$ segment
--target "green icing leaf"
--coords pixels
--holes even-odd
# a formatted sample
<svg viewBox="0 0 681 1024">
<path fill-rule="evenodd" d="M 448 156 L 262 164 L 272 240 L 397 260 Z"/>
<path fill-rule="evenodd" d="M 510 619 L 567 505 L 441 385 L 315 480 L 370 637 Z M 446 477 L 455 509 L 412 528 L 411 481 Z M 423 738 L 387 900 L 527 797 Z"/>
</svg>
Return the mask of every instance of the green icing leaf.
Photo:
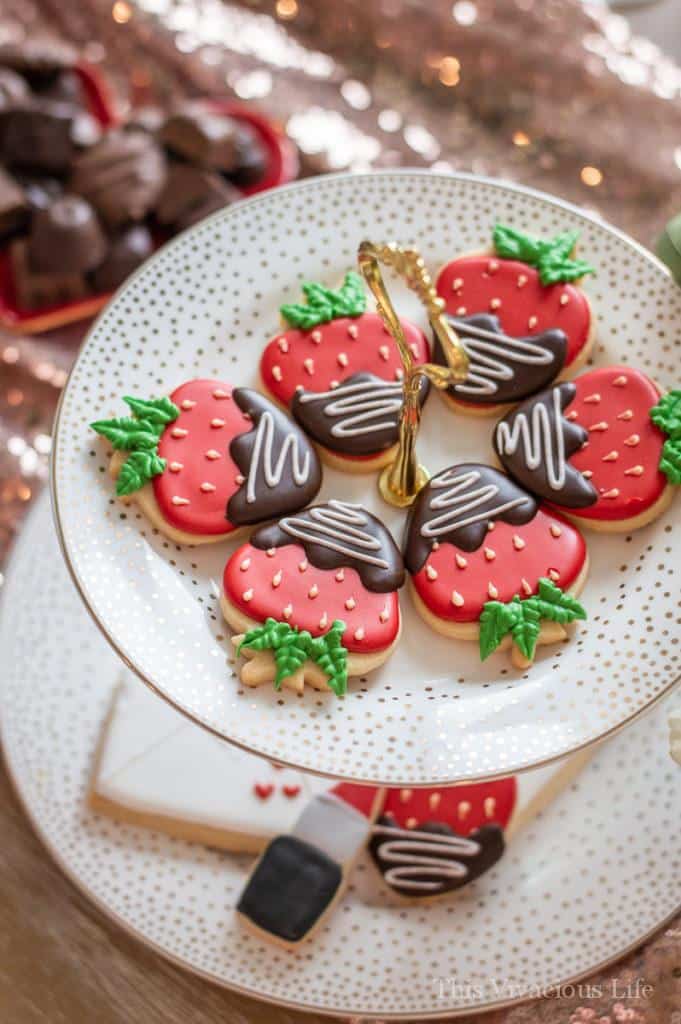
<svg viewBox="0 0 681 1024">
<path fill-rule="evenodd" d="M 92 429 L 109 440 L 115 450 L 129 451 L 130 455 L 124 464 L 117 480 L 116 491 L 119 496 L 128 495 L 139 489 L 153 477 L 163 472 L 167 462 L 158 456 L 157 446 L 161 435 L 167 424 L 174 421 L 180 414 L 179 408 L 167 397 L 151 400 L 145 400 L 126 396 L 124 400 L 133 412 L 134 416 L 91 422 Z"/>
<path fill-rule="evenodd" d="M 542 619 L 559 622 L 563 624 L 588 617 L 585 609 L 575 598 L 564 592 L 549 579 L 541 578 L 538 582 L 538 594 L 521 600 L 517 594 L 510 602 L 489 601 L 485 603 L 480 619 L 479 639 L 481 660 L 485 660 L 498 646 L 509 632 L 521 652 L 531 661 L 534 656 Z"/>
<path fill-rule="evenodd" d="M 675 440 L 681 437 L 681 390 L 675 389 L 661 397 L 658 403 L 650 409 L 650 419 L 671 438 Z"/>
<path fill-rule="evenodd" d="M 170 399 L 165 396 L 159 399 L 146 400 L 124 395 L 124 401 L 138 418 L 150 424 L 156 424 L 159 428 L 159 435 L 165 425 L 176 420 L 180 414 L 180 410 Z"/>
<path fill-rule="evenodd" d="M 91 426 L 96 432 L 110 441 L 114 449 L 131 451 L 140 450 L 154 450 L 158 443 L 158 434 L 150 430 L 140 420 L 130 417 L 92 422 Z"/>
<path fill-rule="evenodd" d="M 166 464 L 166 460 L 159 457 L 155 451 L 132 451 L 128 457 L 122 467 L 116 482 L 116 493 L 120 496 L 128 495 L 138 490 L 154 477 L 164 471 Z"/>
<path fill-rule="evenodd" d="M 668 478 L 671 483 L 675 485 L 681 485 L 681 438 L 667 440 L 664 444 L 660 461 L 659 468 Z"/>
<path fill-rule="evenodd" d="M 596 271 L 591 265 L 583 260 L 570 258 L 579 234 L 577 230 L 564 231 L 550 240 L 541 240 L 512 228 L 497 223 L 493 231 L 493 240 L 496 253 L 503 258 L 519 260 L 537 268 L 541 283 L 545 286 L 562 282 L 573 281 Z"/>
<path fill-rule="evenodd" d="M 342 287 L 336 291 L 315 282 L 305 282 L 301 287 L 306 300 L 306 304 L 300 303 L 286 304 L 281 307 L 281 314 L 291 326 L 307 329 L 340 317 L 357 317 L 366 311 L 366 296 L 361 277 L 353 270 L 346 274 Z"/>
<path fill-rule="evenodd" d="M 268 618 L 265 623 L 247 632 L 237 650 L 238 655 L 244 647 L 260 651 L 273 650 L 277 668 L 274 684 L 275 689 L 280 690 L 284 680 L 289 677 L 309 658 L 319 665 L 327 676 L 330 688 L 339 697 L 347 692 L 347 652 L 342 643 L 342 636 L 347 626 L 339 620 L 335 620 L 327 633 L 314 639 L 308 631 L 301 631 L 287 623 Z"/>
</svg>

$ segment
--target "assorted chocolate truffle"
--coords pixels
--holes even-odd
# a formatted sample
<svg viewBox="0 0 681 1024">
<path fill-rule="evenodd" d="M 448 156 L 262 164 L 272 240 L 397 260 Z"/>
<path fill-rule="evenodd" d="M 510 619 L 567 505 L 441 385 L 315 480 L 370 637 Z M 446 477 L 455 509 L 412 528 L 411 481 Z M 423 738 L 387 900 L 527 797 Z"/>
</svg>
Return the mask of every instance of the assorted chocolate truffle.
<svg viewBox="0 0 681 1024">
<path fill-rule="evenodd" d="M 162 150 L 149 134 L 139 131 L 111 131 L 100 142 L 75 159 L 70 180 L 71 189 L 88 199 L 109 226 L 116 227 L 129 222 L 142 220 L 153 208 L 163 188 L 166 174 L 166 159 Z"/>
<path fill-rule="evenodd" d="M 41 273 L 77 272 L 82 273 L 92 270 L 103 262 L 107 252 L 107 241 L 94 210 L 88 202 L 79 196 L 64 194 L 42 209 L 36 211 L 33 217 L 27 247 L 28 258 L 32 269 Z"/>
</svg>

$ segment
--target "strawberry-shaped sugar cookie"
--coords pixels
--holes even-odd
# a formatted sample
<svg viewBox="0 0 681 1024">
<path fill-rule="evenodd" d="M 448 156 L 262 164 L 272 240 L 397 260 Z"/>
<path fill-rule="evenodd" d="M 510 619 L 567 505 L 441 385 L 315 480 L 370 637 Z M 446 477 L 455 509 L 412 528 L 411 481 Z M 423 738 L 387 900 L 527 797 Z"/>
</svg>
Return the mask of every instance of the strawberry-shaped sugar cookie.
<svg viewBox="0 0 681 1024">
<path fill-rule="evenodd" d="M 259 529 L 231 556 L 224 571 L 222 609 L 227 621 L 240 635 L 233 639 L 238 652 L 248 658 L 241 671 L 242 682 L 253 687 L 270 681 L 301 693 L 305 682 L 320 690 L 333 690 L 338 696 L 345 694 L 348 676 L 362 675 L 383 663 L 396 645 L 400 630 L 398 591 L 404 580 L 403 559 L 391 536 L 381 522 L 358 505 L 333 500 Z"/>
<path fill-rule="evenodd" d="M 260 369 L 265 388 L 280 403 L 290 408 L 293 416 L 318 446 L 324 460 L 339 468 L 356 472 L 370 472 L 390 462 L 395 454 L 402 401 L 402 365 L 396 345 L 377 314 L 366 312 L 366 297 L 360 277 L 351 271 L 338 291 L 313 283 L 303 284 L 306 303 L 285 305 L 281 308 L 282 317 L 290 327 L 272 339 L 263 352 Z M 429 344 L 421 330 L 403 319 L 404 334 L 418 363 L 429 359 Z M 424 402 L 428 393 L 428 381 L 422 383 L 421 398 Z"/>
<path fill-rule="evenodd" d="M 586 262 L 571 258 L 579 232 L 569 230 L 545 242 L 499 224 L 494 228 L 492 252 L 463 255 L 446 264 L 439 272 L 436 288 L 446 304 L 446 310 L 470 358 L 469 373 L 463 382 L 452 385 L 442 395 L 457 410 L 474 414 L 491 415 L 545 388 L 559 376 L 570 376 L 587 361 L 594 340 L 594 320 L 588 299 L 575 282 L 594 270 Z M 444 364 L 444 356 L 435 342 L 434 361 Z"/>
<path fill-rule="evenodd" d="M 374 826 L 369 843 L 369 852 L 386 885 L 397 894 L 409 900 L 428 900 L 446 895 L 470 883 L 492 867 L 503 854 L 506 843 L 560 793 L 584 767 L 589 755 L 582 752 L 551 767 L 525 772 L 520 776 L 443 788 L 387 789 L 381 816 Z"/>
<path fill-rule="evenodd" d="M 315 450 L 299 427 L 259 392 L 213 380 L 192 380 L 176 389 L 170 398 L 147 400 L 125 397 L 133 416 L 94 422 L 92 428 L 111 442 L 115 452 L 110 465 L 119 497 L 133 497 L 156 528 L 177 542 L 195 544 L 221 540 L 236 530 L 303 508 L 316 495 L 321 484 L 321 468 Z"/>
<path fill-rule="evenodd" d="M 640 371 L 628 367 L 618 366 L 595 369 L 568 383 L 559 384 L 523 403 L 498 423 L 493 436 L 494 448 L 507 471 L 522 485 L 592 529 L 607 531 L 628 531 L 645 525 L 666 509 L 673 494 L 672 484 L 681 482 L 681 428 L 679 392 L 673 392 L 661 399 L 658 387 Z"/>
<path fill-rule="evenodd" d="M 582 589 L 587 570 L 587 553 L 583 538 L 574 525 L 537 503 L 533 497 L 502 472 L 481 464 L 462 464 L 445 469 L 432 478 L 418 496 L 410 514 L 405 550 L 405 564 L 411 576 L 415 605 L 426 622 L 438 632 L 451 637 L 478 641 L 483 660 L 497 648 L 512 645 L 513 662 L 521 668 L 533 660 L 537 644 L 553 643 L 566 637 L 564 625 L 586 614 L 573 597 Z"/>
</svg>

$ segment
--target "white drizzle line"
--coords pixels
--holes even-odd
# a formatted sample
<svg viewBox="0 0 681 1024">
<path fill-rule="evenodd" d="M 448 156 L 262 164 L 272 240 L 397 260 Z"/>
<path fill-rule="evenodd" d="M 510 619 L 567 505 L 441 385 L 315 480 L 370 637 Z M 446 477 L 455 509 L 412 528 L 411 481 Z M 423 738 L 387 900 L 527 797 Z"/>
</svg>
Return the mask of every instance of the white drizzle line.
<svg viewBox="0 0 681 1024">
<path fill-rule="evenodd" d="M 410 830 L 396 829 L 392 827 L 376 825 L 373 833 L 390 837 L 378 846 L 377 855 L 386 863 L 400 865 L 389 869 L 384 876 L 387 884 L 415 891 L 437 891 L 445 888 L 445 879 L 462 879 L 468 876 L 468 867 L 460 862 L 444 858 L 453 856 L 474 857 L 481 852 L 481 844 L 467 838 Z M 432 875 L 434 881 L 416 880 L 414 876 Z"/>
<path fill-rule="evenodd" d="M 555 452 L 551 444 L 553 436 L 551 420 L 545 404 L 535 402 L 531 414 L 531 427 L 526 413 L 518 413 L 511 427 L 505 420 L 498 423 L 497 430 L 497 441 L 501 454 L 513 455 L 522 443 L 523 457 L 528 469 L 535 470 L 540 464 L 545 463 L 548 483 L 553 490 L 558 491 L 564 487 L 566 478 L 566 464 L 561 405 L 559 388 L 554 388 L 552 394 L 555 422 L 553 428 L 555 432 Z"/>
<path fill-rule="evenodd" d="M 293 432 L 286 434 L 275 464 L 273 461 L 273 449 L 276 431 L 272 413 L 266 410 L 261 416 L 256 433 L 255 441 L 248 474 L 246 493 L 246 502 L 253 503 L 256 499 L 256 482 L 261 463 L 265 481 L 268 487 L 273 488 L 280 485 L 286 463 L 290 455 L 292 475 L 295 484 L 300 487 L 308 481 L 311 461 L 309 450 L 301 460 L 300 439 Z"/>
<path fill-rule="evenodd" d="M 444 510 L 442 514 L 424 522 L 421 528 L 421 536 L 425 538 L 433 538 L 478 522 L 493 519 L 510 509 L 526 503 L 530 498 L 523 496 L 515 498 L 479 512 L 474 511 L 495 500 L 499 494 L 500 488 L 492 483 L 474 489 L 481 478 L 481 473 L 475 469 L 457 476 L 454 469 L 445 471 L 431 481 L 430 485 L 433 490 L 445 489 L 442 494 L 435 496 L 430 503 L 430 509 L 436 511 Z"/>
<path fill-rule="evenodd" d="M 455 320 L 454 325 L 459 335 L 462 345 L 470 359 L 468 375 L 465 381 L 455 385 L 455 391 L 475 395 L 493 395 L 499 390 L 496 381 L 511 381 L 515 376 L 515 371 L 508 363 L 515 363 L 525 365 L 548 365 L 554 360 L 553 353 L 525 339 L 514 338 L 502 333 L 496 333 L 474 325 L 468 325 Z"/>
<path fill-rule="evenodd" d="M 301 404 L 332 399 L 323 409 L 323 415 L 332 418 L 342 417 L 331 429 L 331 434 L 335 437 L 348 437 L 366 434 L 396 426 L 396 419 L 380 421 L 380 417 L 397 413 L 401 409 L 403 388 L 401 384 L 386 383 L 382 385 L 370 382 L 341 383 L 337 388 L 325 392 L 304 394 L 299 400 Z"/>
<path fill-rule="evenodd" d="M 333 550 L 362 562 L 388 570 L 389 561 L 371 552 L 380 552 L 381 542 L 367 533 L 369 521 L 367 515 L 360 505 L 343 502 L 335 499 L 328 502 L 326 506 L 314 507 L 305 514 L 309 518 L 293 517 L 284 517 L 279 523 L 280 528 L 291 536 Z"/>
</svg>

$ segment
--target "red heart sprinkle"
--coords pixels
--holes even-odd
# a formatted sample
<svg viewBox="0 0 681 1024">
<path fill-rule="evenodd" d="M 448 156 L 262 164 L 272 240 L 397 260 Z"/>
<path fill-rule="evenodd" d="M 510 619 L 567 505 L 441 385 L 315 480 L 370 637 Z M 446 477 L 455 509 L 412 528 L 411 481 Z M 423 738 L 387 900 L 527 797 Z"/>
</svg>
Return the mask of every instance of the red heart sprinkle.
<svg viewBox="0 0 681 1024">
<path fill-rule="evenodd" d="M 285 785 L 282 787 L 284 793 L 286 797 L 292 798 L 298 795 L 300 791 L 301 787 L 298 785 Z"/>
<path fill-rule="evenodd" d="M 274 790 L 274 786 L 272 784 L 268 784 L 256 783 L 254 786 L 254 790 L 256 794 L 260 799 L 265 800 L 271 795 Z"/>
</svg>

